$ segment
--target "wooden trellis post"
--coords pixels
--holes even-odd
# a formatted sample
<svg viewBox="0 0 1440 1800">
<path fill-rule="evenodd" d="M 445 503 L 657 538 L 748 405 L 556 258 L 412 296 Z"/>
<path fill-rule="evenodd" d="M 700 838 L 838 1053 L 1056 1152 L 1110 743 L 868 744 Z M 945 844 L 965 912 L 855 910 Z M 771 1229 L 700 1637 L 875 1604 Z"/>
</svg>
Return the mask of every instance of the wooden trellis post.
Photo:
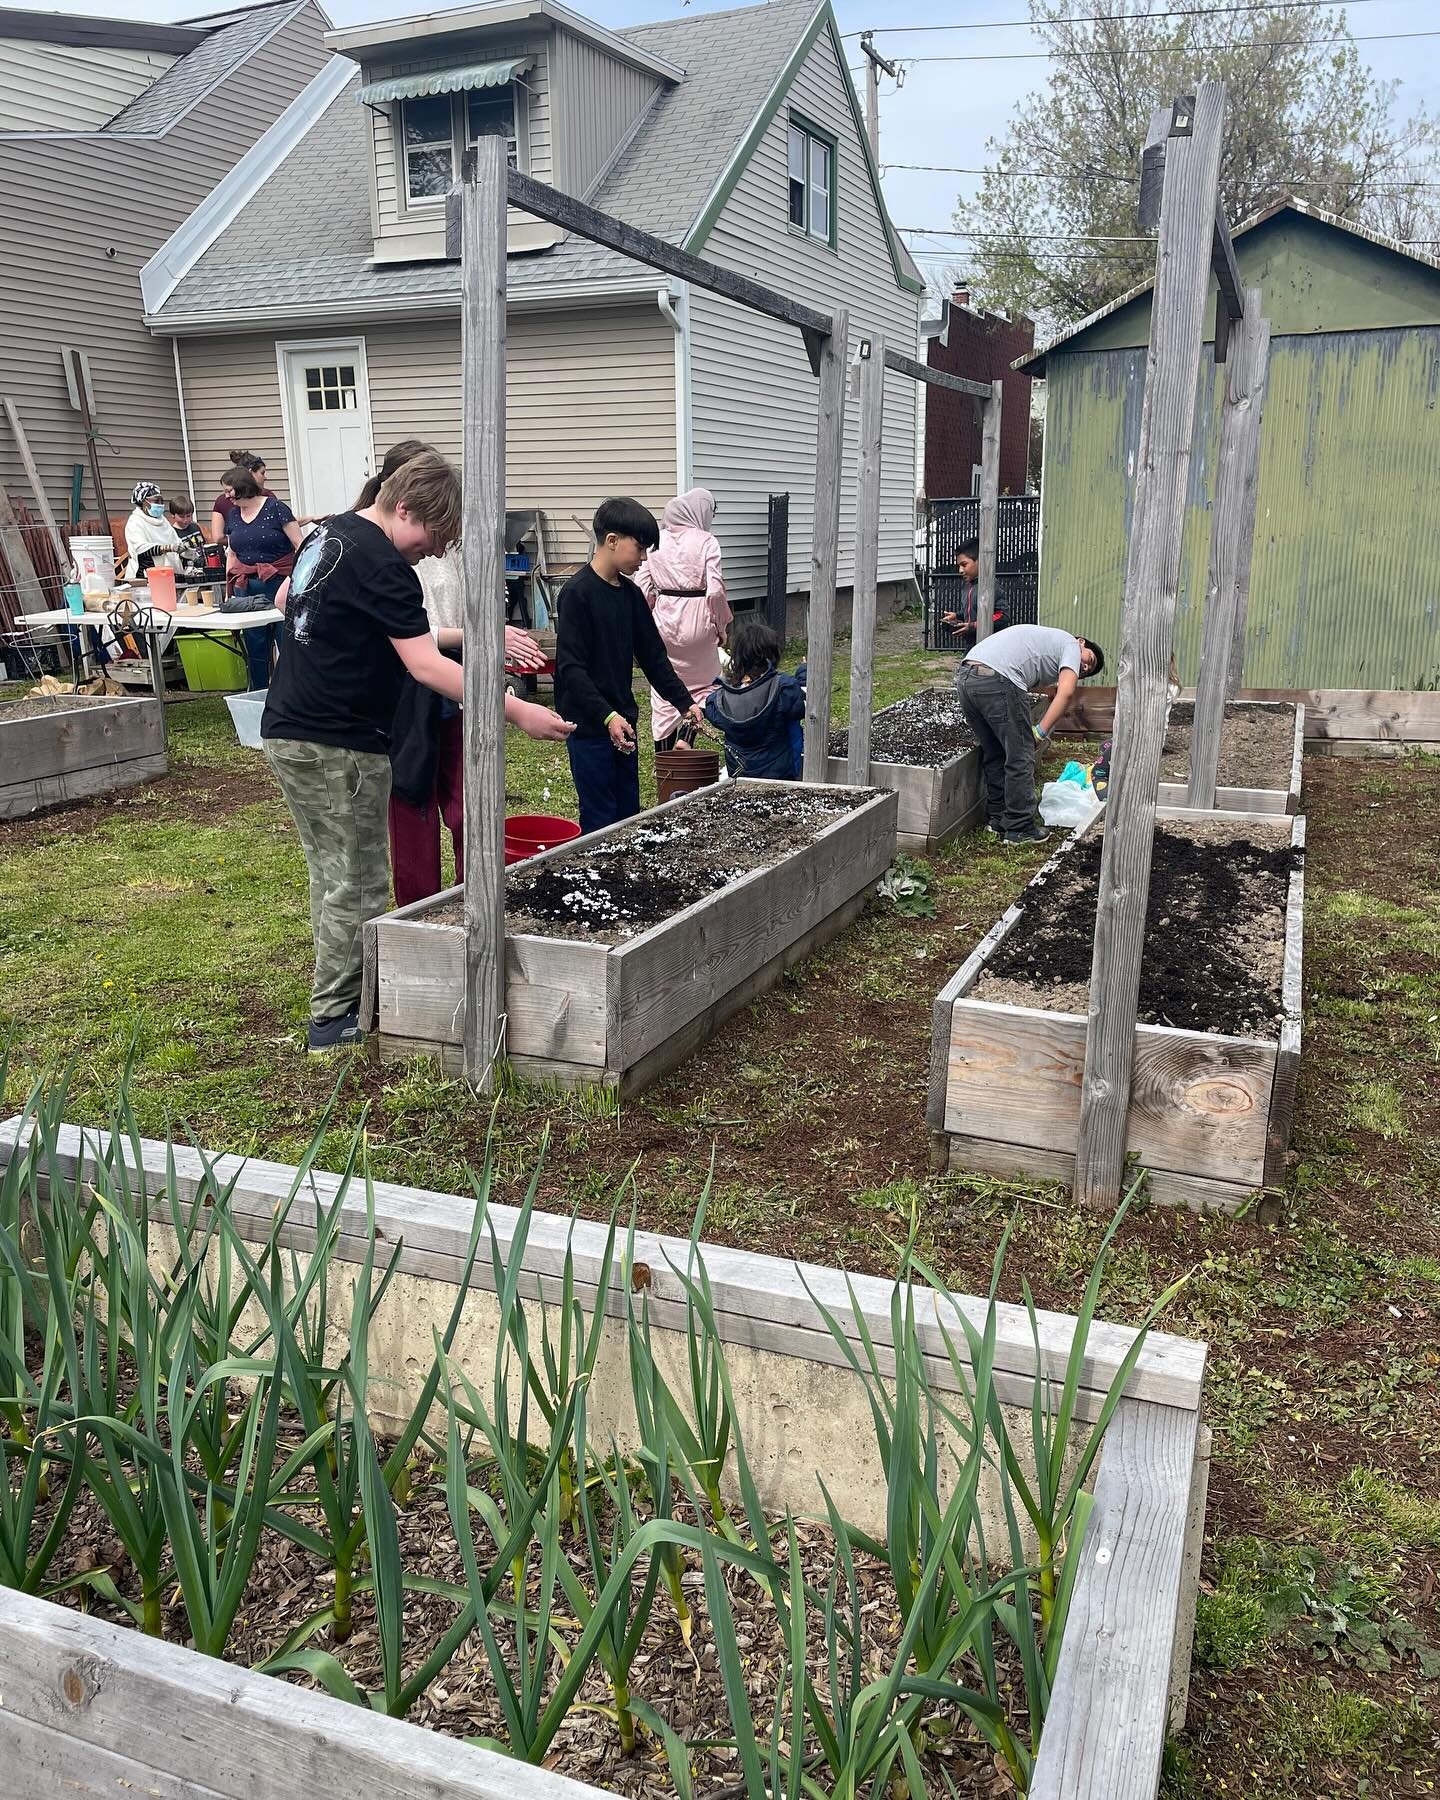
<svg viewBox="0 0 1440 1800">
<path fill-rule="evenodd" d="M 1082 1202 L 1109 1207 L 1119 1193 L 1123 1173 L 1158 781 L 1167 711 L 1167 689 L 1208 283 L 1213 254 L 1225 93 L 1222 83 L 1203 83 L 1193 101 L 1176 102 L 1168 139 L 1119 663 L 1109 802 L 1103 839 L 1076 1158 L 1075 1195 Z"/>
<path fill-rule="evenodd" d="M 494 1087 L 496 1060 L 504 1051 L 505 996 L 504 727 L 504 576 L 507 170 L 503 139 L 483 136 L 464 158 L 460 210 L 462 324 L 464 663 L 464 836 L 465 964 L 464 1069 L 467 1080 L 484 1092 Z"/>
<path fill-rule="evenodd" d="M 1212 522 L 1209 573 L 1193 726 L 1187 806 L 1205 808 L 1215 807 L 1221 737 L 1226 699 L 1238 687 L 1243 661 L 1246 615 L 1255 526 L 1261 420 L 1267 378 L 1270 325 L 1261 313 L 1262 291 L 1256 287 L 1245 291 L 1243 319 L 1229 346 Z"/>
<path fill-rule="evenodd" d="M 1004 385 L 996 380 L 990 388 L 988 397 L 981 402 L 982 450 L 978 540 L 978 572 L 976 596 L 976 642 L 991 636 L 996 600 L 998 553 L 998 516 L 1000 440 Z"/>
<path fill-rule="evenodd" d="M 859 446 L 855 525 L 851 650 L 851 679 L 847 767 L 847 781 L 853 785 L 865 786 L 870 780 L 874 645 L 878 580 L 884 409 L 885 350 L 882 336 L 860 340 L 858 356 L 859 394 Z"/>
<path fill-rule="evenodd" d="M 840 499 L 844 438 L 848 309 L 836 307 L 828 334 L 819 345 L 816 459 L 812 528 L 811 579 L 807 626 L 807 701 L 804 735 L 803 780 L 822 784 L 826 778 L 833 662 L 834 612 L 838 562 Z"/>
</svg>

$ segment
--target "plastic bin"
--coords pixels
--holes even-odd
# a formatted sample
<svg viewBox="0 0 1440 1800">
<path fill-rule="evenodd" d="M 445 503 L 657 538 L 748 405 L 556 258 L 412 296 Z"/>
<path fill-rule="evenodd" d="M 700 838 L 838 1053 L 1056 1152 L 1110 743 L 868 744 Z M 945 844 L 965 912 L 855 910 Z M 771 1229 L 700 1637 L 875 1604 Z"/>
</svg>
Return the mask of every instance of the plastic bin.
<svg viewBox="0 0 1440 1800">
<path fill-rule="evenodd" d="M 248 688 L 249 677 L 246 660 L 235 634 L 213 634 L 206 632 L 182 631 L 176 637 L 187 686 L 193 692 L 242 692 Z"/>
<path fill-rule="evenodd" d="M 261 732 L 261 720 L 267 696 L 268 690 L 257 690 L 250 692 L 227 695 L 227 703 L 236 731 L 238 739 L 242 746 L 258 750 L 262 747 Z"/>
<path fill-rule="evenodd" d="M 522 861 L 542 851 L 581 836 L 579 824 L 572 821 L 548 815 L 514 815 L 506 818 L 504 828 L 504 849 L 506 866 Z"/>
</svg>

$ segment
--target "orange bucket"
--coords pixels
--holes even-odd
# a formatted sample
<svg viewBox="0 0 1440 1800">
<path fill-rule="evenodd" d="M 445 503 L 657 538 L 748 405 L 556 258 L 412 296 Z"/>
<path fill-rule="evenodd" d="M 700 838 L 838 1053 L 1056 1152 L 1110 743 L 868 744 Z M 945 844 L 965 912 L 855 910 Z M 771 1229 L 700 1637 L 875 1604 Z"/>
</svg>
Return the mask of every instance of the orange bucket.
<svg viewBox="0 0 1440 1800">
<path fill-rule="evenodd" d="M 151 605 L 160 610 L 174 613 L 177 601 L 176 574 L 174 569 L 166 567 L 154 567 L 145 572 Z"/>
</svg>

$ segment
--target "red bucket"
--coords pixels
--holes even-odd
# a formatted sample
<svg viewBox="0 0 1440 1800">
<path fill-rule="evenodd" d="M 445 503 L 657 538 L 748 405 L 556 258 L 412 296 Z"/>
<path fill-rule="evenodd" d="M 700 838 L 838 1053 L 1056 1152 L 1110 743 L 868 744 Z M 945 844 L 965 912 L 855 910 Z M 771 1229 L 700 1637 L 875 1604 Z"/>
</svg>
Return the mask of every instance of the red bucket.
<svg viewBox="0 0 1440 1800">
<path fill-rule="evenodd" d="M 518 815 L 506 818 L 504 832 L 505 860 L 507 866 L 580 836 L 580 826 L 573 821 L 547 815 Z"/>
</svg>

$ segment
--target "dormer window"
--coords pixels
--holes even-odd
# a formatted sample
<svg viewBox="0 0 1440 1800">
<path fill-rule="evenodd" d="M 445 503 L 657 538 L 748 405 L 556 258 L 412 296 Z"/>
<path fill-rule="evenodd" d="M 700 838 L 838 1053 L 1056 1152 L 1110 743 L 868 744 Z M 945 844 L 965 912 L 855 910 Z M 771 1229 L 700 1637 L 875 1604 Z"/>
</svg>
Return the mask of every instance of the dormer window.
<svg viewBox="0 0 1440 1800">
<path fill-rule="evenodd" d="M 517 123 L 516 91 L 513 84 L 501 91 L 483 90 L 473 91 L 466 96 L 466 144 L 471 146 L 483 137 L 500 136 L 505 140 L 508 166 L 513 169 L 520 169 Z"/>
<path fill-rule="evenodd" d="M 440 204 L 455 180 L 453 99 L 448 94 L 407 100 L 402 103 L 406 196 L 408 205 Z"/>
<path fill-rule="evenodd" d="M 499 136 L 505 141 L 509 166 L 528 171 L 526 73 L 534 67 L 535 57 L 529 54 L 495 62 L 422 70 L 369 83 L 359 90 L 361 103 L 386 109 L 399 166 L 397 174 L 405 212 L 441 207 L 458 176 L 463 151 L 482 137 Z"/>
</svg>

